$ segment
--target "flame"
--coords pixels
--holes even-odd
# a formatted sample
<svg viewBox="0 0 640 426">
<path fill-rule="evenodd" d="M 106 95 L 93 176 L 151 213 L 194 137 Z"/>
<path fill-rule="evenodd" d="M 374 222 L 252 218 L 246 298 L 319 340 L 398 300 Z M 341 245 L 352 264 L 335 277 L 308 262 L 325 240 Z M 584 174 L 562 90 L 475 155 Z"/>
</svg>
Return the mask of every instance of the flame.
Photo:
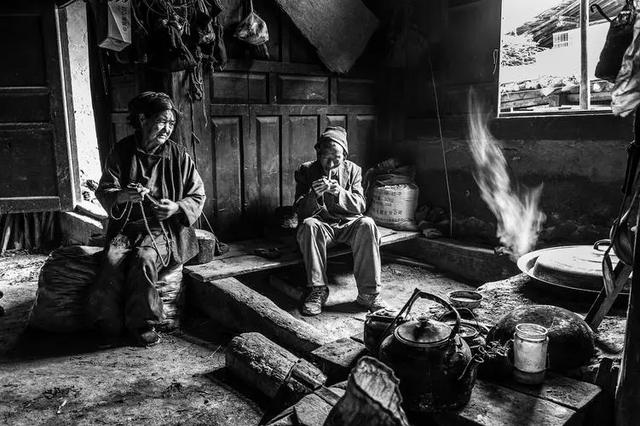
<svg viewBox="0 0 640 426">
<path fill-rule="evenodd" d="M 531 189 L 524 186 L 521 191 L 512 187 L 511 180 L 507 171 L 507 162 L 501 149 L 501 144 L 490 133 L 487 127 L 486 120 L 481 112 L 474 95 L 470 93 L 469 100 L 470 115 L 468 124 L 470 133 L 469 146 L 476 166 L 474 176 L 481 192 L 481 196 L 497 219 L 497 237 L 510 253 L 512 257 L 517 258 L 530 251 L 535 245 L 543 223 L 546 217 L 538 207 L 543 185 Z"/>
</svg>

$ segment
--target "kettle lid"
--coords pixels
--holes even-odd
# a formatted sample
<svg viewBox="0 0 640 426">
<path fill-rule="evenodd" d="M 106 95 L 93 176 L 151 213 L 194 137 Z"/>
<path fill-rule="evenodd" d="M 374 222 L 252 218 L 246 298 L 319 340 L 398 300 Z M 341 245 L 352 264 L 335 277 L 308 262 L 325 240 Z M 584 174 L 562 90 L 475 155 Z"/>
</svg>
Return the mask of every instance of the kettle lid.
<svg viewBox="0 0 640 426">
<path fill-rule="evenodd" d="M 396 339 L 405 344 L 412 346 L 426 347 L 437 346 L 447 341 L 451 335 L 452 329 L 448 324 L 442 322 L 420 317 L 418 320 L 409 322 L 397 327 L 394 333 Z"/>
</svg>

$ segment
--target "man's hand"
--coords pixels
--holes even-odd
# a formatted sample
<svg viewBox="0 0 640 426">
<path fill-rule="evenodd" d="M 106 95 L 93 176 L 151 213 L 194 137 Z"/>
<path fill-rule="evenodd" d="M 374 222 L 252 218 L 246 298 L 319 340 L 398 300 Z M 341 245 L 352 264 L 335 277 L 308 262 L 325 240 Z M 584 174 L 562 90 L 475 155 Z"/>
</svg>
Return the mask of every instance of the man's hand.
<svg viewBox="0 0 640 426">
<path fill-rule="evenodd" d="M 129 186 L 125 188 L 120 190 L 117 194 L 116 199 L 116 204 L 122 204 L 128 202 L 138 202 L 142 201 L 145 196 L 150 190 L 141 185 L 137 186 Z"/>
<path fill-rule="evenodd" d="M 159 220 L 164 220 L 172 216 L 178 212 L 179 208 L 178 204 L 168 199 L 163 199 L 157 204 L 153 208 L 156 215 Z"/>
<path fill-rule="evenodd" d="M 328 184 L 328 187 L 327 192 L 335 196 L 339 195 L 342 188 L 338 182 L 339 181 L 334 180 L 330 180 Z"/>
<path fill-rule="evenodd" d="M 329 188 L 329 182 L 326 178 L 322 178 L 317 180 L 313 182 L 312 183 L 312 188 L 316 194 L 317 198 L 323 195 Z"/>
</svg>

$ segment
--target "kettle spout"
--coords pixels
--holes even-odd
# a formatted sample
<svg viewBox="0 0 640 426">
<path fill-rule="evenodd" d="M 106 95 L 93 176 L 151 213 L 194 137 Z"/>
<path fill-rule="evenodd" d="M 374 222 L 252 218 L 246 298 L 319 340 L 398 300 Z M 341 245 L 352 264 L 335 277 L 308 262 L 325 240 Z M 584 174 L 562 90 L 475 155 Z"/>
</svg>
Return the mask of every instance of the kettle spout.
<svg viewBox="0 0 640 426">
<path fill-rule="evenodd" d="M 484 358 L 477 354 L 472 357 L 469 361 L 460 375 L 457 379 L 457 381 L 462 381 L 473 380 L 478 366 L 484 362 Z"/>
</svg>

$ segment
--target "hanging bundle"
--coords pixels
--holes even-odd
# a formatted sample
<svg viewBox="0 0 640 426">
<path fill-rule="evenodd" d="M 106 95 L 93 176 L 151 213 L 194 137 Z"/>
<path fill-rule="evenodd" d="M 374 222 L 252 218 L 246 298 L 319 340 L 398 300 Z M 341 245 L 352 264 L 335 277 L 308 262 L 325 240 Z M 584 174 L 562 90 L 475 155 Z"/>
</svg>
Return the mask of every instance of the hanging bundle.
<svg viewBox="0 0 640 426">
<path fill-rule="evenodd" d="M 155 21 L 155 26 L 149 45 L 150 55 L 148 66 L 152 69 L 162 72 L 172 72 L 186 70 L 190 70 L 196 67 L 197 61 L 185 44 L 182 38 L 188 23 L 185 17 L 173 12 L 169 17 L 159 18 Z"/>
<path fill-rule="evenodd" d="M 624 54 L 633 39 L 633 29 L 636 16 L 636 10 L 633 0 L 627 0 L 625 5 L 618 15 L 613 20 L 607 16 L 599 5 L 595 4 L 591 6 L 591 10 L 597 10 L 610 24 L 605 43 L 601 52 L 595 71 L 595 76 L 608 81 L 614 82 L 620 70 Z"/>
<path fill-rule="evenodd" d="M 270 40 L 266 22 L 255 13 L 252 0 L 248 0 L 250 13 L 249 12 L 248 16 L 239 23 L 234 36 L 240 40 L 245 42 L 255 47 L 259 56 L 268 59 L 269 55 L 266 43 Z"/>
</svg>

